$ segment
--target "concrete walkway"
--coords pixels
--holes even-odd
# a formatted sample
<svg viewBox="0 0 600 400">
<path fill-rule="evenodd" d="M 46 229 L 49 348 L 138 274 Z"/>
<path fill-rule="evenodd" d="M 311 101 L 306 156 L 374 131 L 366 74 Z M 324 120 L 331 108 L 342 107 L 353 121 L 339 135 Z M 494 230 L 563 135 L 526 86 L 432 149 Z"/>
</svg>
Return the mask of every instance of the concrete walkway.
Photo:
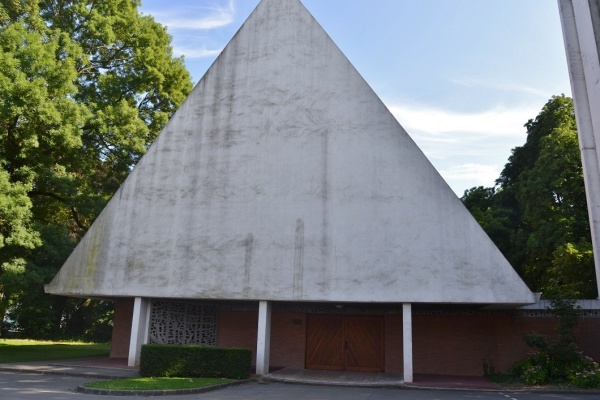
<svg viewBox="0 0 600 400">
<path fill-rule="evenodd" d="M 501 390 L 499 386 L 482 377 L 464 377 L 458 376 L 424 375 L 420 374 L 414 375 L 414 383 L 404 383 L 402 374 L 394 373 L 373 373 L 342 371 L 325 371 L 285 368 L 284 369 L 272 372 L 262 377 L 263 380 L 290 383 L 318 384 L 325 385 L 345 386 L 368 387 L 401 387 L 424 388 L 444 388 L 461 389 L 484 390 Z"/>
<path fill-rule="evenodd" d="M 270 373 L 262 377 L 262 380 L 289 383 L 319 384 L 324 385 L 370 387 L 396 387 L 404 385 L 401 374 L 373 373 L 342 371 L 307 370 L 301 369 L 285 368 L 280 370 Z"/>
</svg>

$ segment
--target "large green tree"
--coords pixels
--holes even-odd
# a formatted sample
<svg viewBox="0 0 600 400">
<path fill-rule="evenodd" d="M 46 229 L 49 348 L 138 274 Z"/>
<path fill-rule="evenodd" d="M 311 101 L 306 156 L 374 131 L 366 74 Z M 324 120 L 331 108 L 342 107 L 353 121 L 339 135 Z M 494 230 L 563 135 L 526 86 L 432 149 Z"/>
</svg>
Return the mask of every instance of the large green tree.
<svg viewBox="0 0 600 400">
<path fill-rule="evenodd" d="M 161 25 L 138 11 L 139 0 L 2 0 L 0 5 L 0 193 L 0 318 L 9 309 L 12 317 L 22 329 L 35 336 L 51 336 L 71 325 L 67 318 L 90 304 L 84 301 L 69 305 L 65 299 L 43 295 L 43 284 L 50 280 L 78 241 L 183 100 L 191 90 L 191 80 L 182 59 L 173 56 L 170 37 Z M 86 327 L 76 327 L 73 331 L 83 331 Z"/>
<path fill-rule="evenodd" d="M 526 122 L 527 136 L 525 144 L 514 149 L 494 188 L 474 188 L 465 192 L 463 202 L 533 290 L 549 293 L 567 293 L 584 298 L 596 298 L 597 294 L 588 216 L 580 154 L 572 99 L 564 96 L 553 96 L 546 104 L 536 118 Z"/>
</svg>

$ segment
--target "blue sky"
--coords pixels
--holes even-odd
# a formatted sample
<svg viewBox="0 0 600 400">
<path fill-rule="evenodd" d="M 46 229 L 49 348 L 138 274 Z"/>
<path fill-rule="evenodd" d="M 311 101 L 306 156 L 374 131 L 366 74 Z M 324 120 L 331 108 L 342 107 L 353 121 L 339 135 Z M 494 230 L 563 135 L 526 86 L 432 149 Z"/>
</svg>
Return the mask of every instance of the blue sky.
<svg viewBox="0 0 600 400">
<path fill-rule="evenodd" d="M 302 0 L 305 5 L 388 107 L 457 194 L 462 195 L 465 189 L 480 185 L 492 186 L 511 153 L 511 149 L 524 143 L 526 138 L 525 123 L 536 116 L 549 98 L 562 93 L 571 95 L 557 4 L 556 0 Z M 168 27 L 176 55 L 184 55 L 187 67 L 197 83 L 260 0 L 142 0 L 142 11 Z"/>
</svg>

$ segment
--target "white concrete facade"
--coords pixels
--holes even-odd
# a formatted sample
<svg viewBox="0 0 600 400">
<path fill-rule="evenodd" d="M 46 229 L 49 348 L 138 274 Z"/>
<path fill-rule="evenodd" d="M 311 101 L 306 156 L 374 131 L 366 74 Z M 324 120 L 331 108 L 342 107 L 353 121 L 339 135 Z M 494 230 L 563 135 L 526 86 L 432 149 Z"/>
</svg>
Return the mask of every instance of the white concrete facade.
<svg viewBox="0 0 600 400">
<path fill-rule="evenodd" d="M 413 382 L 413 352 L 412 329 L 412 305 L 409 303 L 404 303 L 403 306 L 403 372 L 403 379 L 405 383 L 409 383 Z"/>
<path fill-rule="evenodd" d="M 559 0 L 559 7 L 575 109 L 583 168 L 591 230 L 598 290 L 600 294 L 600 56 L 600 0 Z"/>
<path fill-rule="evenodd" d="M 149 299 L 138 297 L 134 298 L 134 306 L 132 320 L 128 361 L 128 366 L 139 366 L 141 350 L 142 345 L 147 343 L 148 337 L 148 328 L 150 319 L 151 303 Z"/>
<path fill-rule="evenodd" d="M 258 321 L 257 338 L 256 363 L 256 374 L 261 375 L 269 373 L 270 361 L 270 345 L 271 323 L 271 313 L 272 307 L 270 302 L 266 301 L 259 301 Z"/>
<path fill-rule="evenodd" d="M 98 218 L 46 290 L 54 294 L 103 297 L 122 296 L 209 299 L 321 302 L 529 304 L 535 302 L 534 296 L 435 169 L 357 71 L 298 0 L 263 0 L 203 77 Z"/>
</svg>

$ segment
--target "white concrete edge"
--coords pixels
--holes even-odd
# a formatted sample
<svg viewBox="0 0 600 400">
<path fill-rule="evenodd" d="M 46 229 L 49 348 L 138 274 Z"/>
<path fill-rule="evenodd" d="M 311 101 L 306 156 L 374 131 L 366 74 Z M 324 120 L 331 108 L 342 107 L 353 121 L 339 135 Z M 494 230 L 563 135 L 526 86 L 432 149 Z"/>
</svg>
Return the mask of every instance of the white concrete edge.
<svg viewBox="0 0 600 400">
<path fill-rule="evenodd" d="M 600 299 L 596 299 L 592 300 L 575 300 L 575 307 L 584 310 L 600 310 Z M 533 304 L 520 307 L 518 310 L 545 310 L 551 308 L 551 300 L 539 300 L 538 302 Z"/>
</svg>

